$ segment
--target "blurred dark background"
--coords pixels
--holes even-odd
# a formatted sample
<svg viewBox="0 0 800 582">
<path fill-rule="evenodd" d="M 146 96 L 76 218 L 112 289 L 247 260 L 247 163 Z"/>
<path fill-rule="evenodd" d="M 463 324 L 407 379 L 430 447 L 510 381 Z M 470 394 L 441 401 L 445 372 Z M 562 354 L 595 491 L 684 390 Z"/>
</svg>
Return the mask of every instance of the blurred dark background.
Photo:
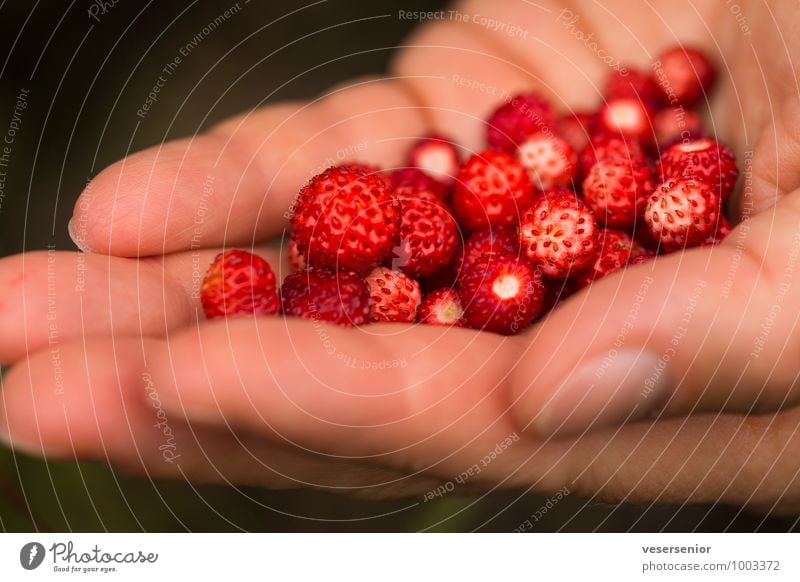
<svg viewBox="0 0 800 582">
<path fill-rule="evenodd" d="M 440 0 L 382 0 L 376 3 L 348 0 L 274 2 L 267 0 L 239 0 L 237 11 L 199 42 L 171 75 L 144 121 L 136 115 L 165 65 L 222 13 L 238 4 L 228 0 L 170 1 L 13 0 L 0 3 L 0 126 L 9 122 L 19 92 L 28 89 L 28 103 L 11 151 L 0 215 L 0 252 L 4 255 L 55 245 L 59 249 L 74 249 L 65 230 L 75 200 L 90 176 L 128 153 L 172 138 L 194 133 L 232 114 L 271 101 L 312 96 L 332 84 L 357 74 L 379 73 L 414 23 L 397 19 L 398 10 L 436 10 L 447 4 Z M 451 496 L 422 505 L 416 500 L 368 502 L 326 493 L 202 487 L 134 479 L 97 464 L 45 463 L 0 448 L 0 531 L 239 531 L 511 531 L 544 507 L 548 499 L 514 492 L 472 497 Z M 793 520 L 769 519 L 726 507 L 605 505 L 568 496 L 549 509 L 532 531 L 721 531 L 787 531 Z"/>
</svg>

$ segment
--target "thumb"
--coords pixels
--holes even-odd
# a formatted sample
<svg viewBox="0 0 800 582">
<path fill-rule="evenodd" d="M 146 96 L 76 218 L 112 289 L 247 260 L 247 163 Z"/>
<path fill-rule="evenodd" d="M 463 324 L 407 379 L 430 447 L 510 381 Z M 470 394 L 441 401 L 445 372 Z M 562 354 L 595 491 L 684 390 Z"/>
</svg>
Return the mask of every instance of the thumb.
<svg viewBox="0 0 800 582">
<path fill-rule="evenodd" d="M 800 282 L 795 274 L 800 256 L 800 191 L 782 197 L 774 207 L 739 225 L 719 247 L 701 248 L 666 256 L 608 277 L 566 301 L 544 321 L 528 333 L 526 352 L 513 372 L 511 384 L 514 414 L 523 427 L 542 436 L 579 434 L 585 430 L 659 414 L 675 415 L 703 411 L 767 412 L 798 401 L 798 319 L 800 311 Z"/>
</svg>

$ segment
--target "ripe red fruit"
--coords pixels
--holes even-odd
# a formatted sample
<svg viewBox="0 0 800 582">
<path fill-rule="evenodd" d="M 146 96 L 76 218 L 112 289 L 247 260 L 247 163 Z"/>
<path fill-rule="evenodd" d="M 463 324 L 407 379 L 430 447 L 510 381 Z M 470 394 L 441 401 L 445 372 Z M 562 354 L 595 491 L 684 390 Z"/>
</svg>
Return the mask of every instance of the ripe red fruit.
<svg viewBox="0 0 800 582">
<path fill-rule="evenodd" d="M 419 169 L 442 184 L 449 185 L 454 181 L 459 165 L 459 157 L 456 148 L 451 140 L 438 136 L 429 136 L 418 141 L 410 150 L 408 156 L 408 165 Z"/>
<path fill-rule="evenodd" d="M 595 114 L 587 112 L 578 111 L 562 116 L 557 122 L 557 134 L 563 137 L 572 148 L 574 152 L 582 152 L 590 140 L 590 138 L 595 132 Z"/>
<path fill-rule="evenodd" d="M 506 335 L 512 335 L 527 327 L 541 310 L 545 292 L 545 286 L 538 270 L 521 258 L 483 256 L 467 268 L 463 269 L 459 278 L 459 293 L 465 312 L 465 318 L 472 327 Z"/>
<path fill-rule="evenodd" d="M 269 264 L 261 257 L 242 250 L 229 250 L 218 255 L 207 271 L 201 289 L 201 303 L 206 317 L 210 319 L 244 314 L 269 315 L 277 313 L 280 309 L 280 302 L 277 292 L 275 275 Z"/>
<path fill-rule="evenodd" d="M 543 196 L 525 213 L 520 228 L 520 244 L 530 260 L 539 267 L 545 275 L 558 279 L 566 278 L 589 266 L 597 255 L 597 237 L 598 229 L 591 209 L 574 195 L 565 193 L 553 196 Z"/>
<path fill-rule="evenodd" d="M 371 302 L 370 307 L 370 319 L 374 322 L 413 322 L 422 299 L 419 283 L 404 274 L 385 267 L 376 267 L 365 279 L 370 291 Z"/>
<path fill-rule="evenodd" d="M 732 231 L 732 227 L 724 215 L 720 215 L 716 228 L 706 237 L 701 246 L 715 246 L 721 243 Z"/>
<path fill-rule="evenodd" d="M 699 115 L 693 111 L 685 109 L 681 107 L 668 107 L 658 112 L 653 119 L 653 124 L 656 135 L 658 147 L 665 150 L 680 140 L 688 140 L 700 137 L 702 129 L 701 119 Z"/>
<path fill-rule="evenodd" d="M 393 257 L 390 261 L 392 267 L 400 270 L 413 277 L 426 277 L 432 275 L 451 263 L 455 256 L 460 238 L 458 227 L 448 208 L 430 192 L 409 187 L 400 187 L 397 194 L 401 209 L 401 225 L 399 242 L 393 251 Z"/>
<path fill-rule="evenodd" d="M 636 98 L 618 98 L 604 102 L 598 114 L 598 127 L 600 131 L 611 135 L 628 137 L 636 140 L 645 145 L 651 145 L 654 140 L 654 131 L 652 125 L 652 112 Z"/>
<path fill-rule="evenodd" d="M 345 272 L 333 273 L 319 269 L 312 268 L 305 271 L 289 275 L 284 281 L 281 291 L 281 295 L 284 314 L 303 318 L 330 322 L 347 326 L 363 325 L 369 321 L 370 311 L 369 287 L 361 278 L 354 274 Z"/>
<path fill-rule="evenodd" d="M 496 226 L 506 224 L 518 224 L 520 215 L 533 201 L 533 186 L 523 165 L 509 154 L 502 152 L 489 150 L 473 156 L 461 167 L 453 190 L 452 203 L 455 214 L 462 226 L 471 230 L 489 226 Z"/>
<path fill-rule="evenodd" d="M 296 241 L 292 238 L 290 238 L 287 247 L 287 254 L 291 269 L 291 272 L 294 273 L 305 270 L 308 267 L 304 256 L 298 250 Z"/>
<path fill-rule="evenodd" d="M 536 134 L 528 138 L 521 144 L 517 153 L 518 157 L 527 170 L 530 178 L 539 190 L 545 190 L 557 187 L 564 187 L 572 185 L 575 176 L 577 164 L 577 156 L 571 146 L 563 139 L 550 132 Z"/>
<path fill-rule="evenodd" d="M 556 122 L 556 116 L 551 105 L 535 93 L 516 95 L 508 102 L 494 111 L 487 121 L 487 129 L 488 133 L 487 142 L 490 148 L 501 150 L 511 153 L 517 149 L 529 136 L 554 127 Z"/>
<path fill-rule="evenodd" d="M 368 174 L 362 169 L 355 166 L 337 166 L 329 169 L 312 179 L 301 191 L 295 203 L 292 224 L 294 236 L 301 254 L 305 256 L 310 265 L 331 270 L 349 270 L 363 272 L 383 261 L 395 245 L 400 226 L 399 206 L 389 186 L 380 174 Z"/>
<path fill-rule="evenodd" d="M 497 255 L 507 257 L 516 257 L 520 256 L 519 237 L 517 228 L 509 226 L 500 226 L 474 231 L 465 242 L 462 253 L 461 268 L 465 268 L 471 265 L 484 255 Z"/>
<path fill-rule="evenodd" d="M 720 199 L 706 183 L 690 179 L 680 178 L 668 180 L 658 186 L 650 198 L 644 213 L 644 221 L 655 238 L 667 252 L 700 245 L 713 232 L 719 218 Z"/>
<path fill-rule="evenodd" d="M 439 200 L 446 201 L 449 197 L 449 189 L 443 183 L 439 182 L 418 168 L 408 167 L 410 168 L 402 168 L 392 171 L 389 178 L 391 184 L 395 190 L 403 187 L 407 187 L 417 191 L 424 190 L 433 193 Z"/>
<path fill-rule="evenodd" d="M 648 199 L 654 188 L 653 176 L 650 166 L 638 159 L 623 157 L 610 157 L 598 161 L 592 168 L 583 182 L 583 199 L 592 210 L 599 224 L 614 228 L 631 230 L 638 218 L 640 218 Z"/>
<path fill-rule="evenodd" d="M 703 137 L 687 142 L 681 142 L 674 145 L 664 152 L 658 164 L 659 168 L 664 180 L 672 178 L 683 177 L 693 178 L 704 182 L 710 186 L 724 202 L 733 191 L 738 177 L 738 170 L 735 157 L 730 149 L 710 138 Z"/>
<path fill-rule="evenodd" d="M 646 164 L 647 158 L 641 146 L 637 141 L 619 136 L 601 134 L 592 138 L 591 142 L 584 148 L 580 155 L 580 161 L 581 175 L 586 176 L 589 172 L 594 164 L 599 160 L 611 157 L 617 157 L 630 158 Z"/>
<path fill-rule="evenodd" d="M 454 289 L 448 288 L 443 288 L 434 291 L 425 296 L 418 310 L 418 318 L 421 323 L 428 324 L 461 327 L 469 327 L 464 317 L 464 312 L 459 295 Z"/>
<path fill-rule="evenodd" d="M 625 69 L 613 72 L 607 79 L 603 91 L 604 100 L 608 101 L 617 99 L 630 98 L 639 100 L 652 110 L 656 110 L 664 105 L 664 96 L 660 88 L 651 76 L 631 67 L 626 67 Z"/>
<path fill-rule="evenodd" d="M 686 107 L 691 107 L 703 98 L 710 90 L 716 78 L 716 70 L 710 59 L 701 51 L 695 48 L 678 46 L 670 49 L 661 54 L 654 65 L 657 80 L 668 102 L 677 102 Z"/>
<path fill-rule="evenodd" d="M 577 274 L 574 279 L 577 288 L 584 288 L 593 282 L 621 269 L 627 265 L 635 258 L 641 256 L 654 256 L 641 245 L 635 241 L 626 232 L 610 229 L 606 229 L 599 234 L 600 243 L 597 258 L 591 266 Z"/>
</svg>

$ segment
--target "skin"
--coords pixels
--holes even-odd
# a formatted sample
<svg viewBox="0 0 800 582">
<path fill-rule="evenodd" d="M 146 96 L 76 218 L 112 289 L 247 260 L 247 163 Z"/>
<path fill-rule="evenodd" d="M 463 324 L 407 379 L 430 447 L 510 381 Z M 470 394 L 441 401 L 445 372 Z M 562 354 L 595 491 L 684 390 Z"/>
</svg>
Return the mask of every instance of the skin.
<svg viewBox="0 0 800 582">
<path fill-rule="evenodd" d="M 193 272 L 224 246 L 246 246 L 281 235 L 292 198 L 317 166 L 345 146 L 366 144 L 358 159 L 388 167 L 400 165 L 411 138 L 433 131 L 449 134 L 471 152 L 483 147 L 483 120 L 501 98 L 501 93 L 465 88 L 452 80 L 455 74 L 511 94 L 535 87 L 563 110 L 595 107 L 609 66 L 567 26 L 562 1 L 475 0 L 459 3 L 458 10 L 520 25 L 528 40 L 470 22 L 434 22 L 421 26 L 398 54 L 386 78 L 353 79 L 311 103 L 277 104 L 224 122 L 207 133 L 161 145 L 121 160 L 98 175 L 75 206 L 73 226 L 87 253 L 30 253 L 0 260 L 0 359 L 10 366 L 0 398 L 0 436 L 18 450 L 47 457 L 96 459 L 156 477 L 265 486 L 330 488 L 369 497 L 423 494 L 478 463 L 508 436 L 516 441 L 467 481 L 468 489 L 520 488 L 551 493 L 563 487 L 592 499 L 641 502 L 727 502 L 767 512 L 796 512 L 800 503 L 800 419 L 798 381 L 800 278 L 794 274 L 800 221 L 800 106 L 796 76 L 798 10 L 792 2 L 751 2 L 742 8 L 751 34 L 744 34 L 725 2 L 650 1 L 632 10 L 628 0 L 573 3 L 577 31 L 593 32 L 603 53 L 643 68 L 677 40 L 705 48 L 720 65 L 720 82 L 712 101 L 711 130 L 735 149 L 745 176 L 743 192 L 731 205 L 744 221 L 722 245 L 668 256 L 600 281 L 521 335 L 510 338 L 460 329 L 393 325 L 355 330 L 279 318 L 204 321 L 191 292 Z M 585 400 L 562 388 L 583 364 L 610 354 L 623 329 L 626 354 L 670 355 L 656 397 L 641 400 L 632 411 L 618 403 L 616 388 L 637 374 L 621 360 L 594 383 Z M 190 250 L 203 182 L 213 175 L 213 203 L 203 219 L 199 259 Z M 48 344 L 48 266 L 56 283 L 57 343 Z M 179 458 L 164 460 L 164 418 L 173 436 Z M 401 362 L 387 369 L 362 369 L 361 363 Z M 75 290 L 77 268 L 85 269 L 86 290 Z M 687 329 L 675 343 L 676 326 L 689 313 Z M 262 252 L 276 268 L 281 262 L 273 250 Z"/>
</svg>

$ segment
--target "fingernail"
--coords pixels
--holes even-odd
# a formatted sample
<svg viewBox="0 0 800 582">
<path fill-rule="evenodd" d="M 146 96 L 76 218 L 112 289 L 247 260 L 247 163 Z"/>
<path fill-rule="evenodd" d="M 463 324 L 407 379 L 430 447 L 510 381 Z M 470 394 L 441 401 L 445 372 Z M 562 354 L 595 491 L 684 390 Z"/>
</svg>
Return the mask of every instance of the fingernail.
<svg viewBox="0 0 800 582">
<path fill-rule="evenodd" d="M 76 232 L 74 224 L 74 219 L 70 219 L 67 226 L 68 233 L 73 243 L 77 246 L 80 251 L 85 252 L 90 252 L 90 248 L 86 245 L 82 238 Z"/>
<path fill-rule="evenodd" d="M 667 366 L 654 354 L 633 349 L 611 350 L 607 355 L 592 359 L 580 365 L 559 387 L 534 420 L 531 428 L 541 436 L 576 436 L 585 432 L 647 417 L 660 408 L 670 393 L 672 385 Z"/>
</svg>

